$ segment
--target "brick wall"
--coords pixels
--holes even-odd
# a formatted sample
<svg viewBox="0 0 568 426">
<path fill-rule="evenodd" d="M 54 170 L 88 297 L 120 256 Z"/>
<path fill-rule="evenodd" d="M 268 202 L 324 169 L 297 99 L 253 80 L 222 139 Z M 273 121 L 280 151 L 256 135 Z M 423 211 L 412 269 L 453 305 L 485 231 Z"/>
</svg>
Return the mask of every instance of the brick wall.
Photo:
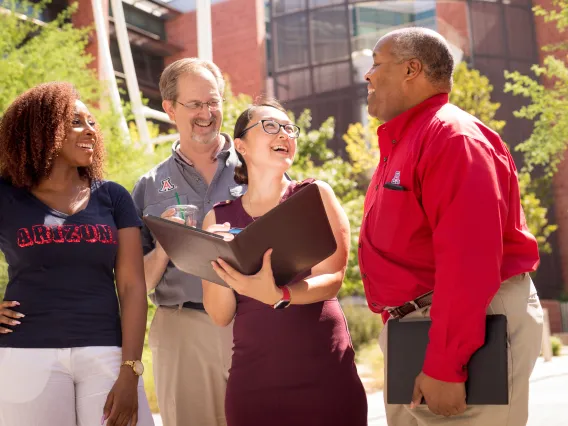
<svg viewBox="0 0 568 426">
<path fill-rule="evenodd" d="M 560 303 L 555 300 L 541 300 L 541 302 L 543 309 L 548 309 L 549 319 L 551 332 L 552 334 L 559 333 L 563 332 L 562 327 L 562 320 L 560 307 Z"/>
<path fill-rule="evenodd" d="M 93 10 L 92 7 L 91 0 L 76 0 L 78 4 L 78 11 L 73 15 L 72 20 L 74 26 L 79 27 L 92 26 L 93 28 L 89 36 L 89 43 L 86 49 L 87 53 L 91 55 L 94 59 L 89 66 L 100 74 L 102 66 L 98 56 L 98 45 L 95 27 Z M 108 23 L 109 9 L 109 0 L 99 0 L 102 2 L 102 6 L 105 19 Z M 107 37 L 108 35 L 108 24 L 107 26 Z M 70 4 L 73 0 L 69 0 Z"/>
<path fill-rule="evenodd" d="M 227 1 L 212 5 L 213 60 L 229 78 L 234 94 L 245 93 L 254 96 L 261 94 L 265 89 L 266 67 L 264 13 L 263 0 L 225 0 Z M 189 12 L 169 21 L 166 26 L 169 42 L 183 47 L 183 51 L 166 59 L 167 64 L 184 57 L 192 57 L 197 55 L 196 17 L 194 12 Z"/>
<path fill-rule="evenodd" d="M 468 7 L 466 2 L 437 2 L 436 7 L 437 30 L 441 34 L 452 44 L 464 51 L 464 55 L 468 56 L 471 54 L 471 50 L 468 23 Z"/>
<path fill-rule="evenodd" d="M 559 255 L 561 263 L 564 291 L 568 292 L 568 151 L 564 157 L 564 161 L 559 165 L 559 169 L 553 181 L 553 193 L 555 201 L 555 211 L 556 221 L 558 225 L 557 236 Z M 565 41 L 568 34 L 568 32 L 559 33 L 554 23 L 545 23 L 543 17 L 535 17 L 535 26 L 537 42 L 537 46 L 544 46 Z M 552 0 L 533 0 L 533 5 L 539 5 L 548 10 L 552 8 Z M 555 56 L 565 59 L 568 52 L 557 52 Z M 540 59 L 541 62 L 548 53 L 540 50 Z M 550 83 L 545 81 L 545 86 Z"/>
</svg>

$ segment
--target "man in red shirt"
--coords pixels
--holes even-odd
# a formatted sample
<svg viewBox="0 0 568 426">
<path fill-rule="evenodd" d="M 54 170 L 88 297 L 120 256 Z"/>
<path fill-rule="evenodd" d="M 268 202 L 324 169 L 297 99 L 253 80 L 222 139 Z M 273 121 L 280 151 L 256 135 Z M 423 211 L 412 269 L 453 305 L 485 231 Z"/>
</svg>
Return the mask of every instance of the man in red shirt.
<svg viewBox="0 0 568 426">
<path fill-rule="evenodd" d="M 391 317 L 418 318 L 430 317 L 432 321 L 423 369 L 416 379 L 414 394 L 408 406 L 385 404 L 389 426 L 403 426 L 439 424 L 439 415 L 448 416 L 444 424 L 459 425 L 525 425 L 528 418 L 528 394 L 529 378 L 540 351 L 542 328 L 542 309 L 529 273 L 537 268 L 539 261 L 537 242 L 527 229 L 521 205 L 516 167 L 508 150 L 497 134 L 474 117 L 449 103 L 454 63 L 447 41 L 436 32 L 421 28 L 407 28 L 389 33 L 379 40 L 373 52 L 373 65 L 367 73 L 369 114 L 385 122 L 378 128 L 380 161 L 367 192 L 359 246 L 359 262 L 369 307 L 386 321 Z M 507 314 L 510 345 L 509 364 L 509 406 L 466 406 L 465 397 L 466 366 L 471 356 L 485 342 L 485 316 L 489 314 Z M 380 337 L 381 348 L 386 355 L 388 321 Z M 419 405 L 423 395 L 428 407 Z"/>
</svg>

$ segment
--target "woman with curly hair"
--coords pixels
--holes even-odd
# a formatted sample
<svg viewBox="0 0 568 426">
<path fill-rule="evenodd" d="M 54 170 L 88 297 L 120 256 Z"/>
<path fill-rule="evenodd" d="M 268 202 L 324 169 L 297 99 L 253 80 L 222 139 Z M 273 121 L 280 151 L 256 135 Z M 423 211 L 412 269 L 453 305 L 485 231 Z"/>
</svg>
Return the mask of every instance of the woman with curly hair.
<svg viewBox="0 0 568 426">
<path fill-rule="evenodd" d="M 9 266 L 9 279 L 4 302 L 0 303 L 0 375 L 3 385 L 0 389 L 0 426 L 92 426 L 104 424 L 115 426 L 154 425 L 143 387 L 141 358 L 145 331 L 147 308 L 140 229 L 141 224 L 129 194 L 122 186 L 102 179 L 104 150 L 102 138 L 96 123 L 71 84 L 55 82 L 39 85 L 20 95 L 6 111 L 0 122 L 0 246 Z"/>
</svg>

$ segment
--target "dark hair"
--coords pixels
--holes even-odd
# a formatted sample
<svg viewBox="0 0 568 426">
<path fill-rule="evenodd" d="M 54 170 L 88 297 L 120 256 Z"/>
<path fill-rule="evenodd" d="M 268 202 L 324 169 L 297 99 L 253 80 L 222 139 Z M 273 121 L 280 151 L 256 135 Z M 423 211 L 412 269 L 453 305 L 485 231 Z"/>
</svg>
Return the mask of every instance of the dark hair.
<svg viewBox="0 0 568 426">
<path fill-rule="evenodd" d="M 248 126 L 256 109 L 263 107 L 272 107 L 287 114 L 287 112 L 283 106 L 275 99 L 263 98 L 258 99 L 244 111 L 241 113 L 236 122 L 233 135 L 234 139 L 238 137 L 245 137 L 240 135 Z M 248 184 L 248 173 L 246 163 L 241 154 L 237 150 L 237 154 L 240 164 L 235 169 L 235 175 L 234 179 L 237 184 Z"/>
<path fill-rule="evenodd" d="M 0 122 L 0 175 L 14 186 L 29 189 L 39 184 L 41 180 L 49 176 L 52 170 L 54 160 L 58 154 L 72 124 L 75 110 L 75 102 L 80 97 L 72 84 L 64 82 L 52 82 L 39 85 L 30 89 L 18 96 L 5 112 Z M 91 180 L 101 180 L 103 173 L 104 150 L 100 130 L 96 126 L 97 141 L 95 145 L 93 163 L 88 167 L 78 167 L 80 177 L 85 177 Z"/>
<path fill-rule="evenodd" d="M 449 46 L 447 42 L 441 35 L 434 31 L 429 29 L 418 27 L 401 28 L 386 35 L 392 39 L 392 54 L 400 60 L 407 60 L 412 58 L 416 58 L 422 62 L 427 79 L 433 84 L 443 89 L 451 90 L 453 83 L 454 60 Z"/>
</svg>

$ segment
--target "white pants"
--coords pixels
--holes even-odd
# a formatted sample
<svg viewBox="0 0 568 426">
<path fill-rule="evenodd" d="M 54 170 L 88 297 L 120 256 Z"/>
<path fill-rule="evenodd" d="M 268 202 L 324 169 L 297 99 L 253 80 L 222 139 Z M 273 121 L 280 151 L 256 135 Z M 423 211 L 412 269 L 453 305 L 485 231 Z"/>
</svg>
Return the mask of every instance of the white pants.
<svg viewBox="0 0 568 426">
<path fill-rule="evenodd" d="M 65 349 L 36 349 L 0 348 L 0 426 L 100 426 L 107 396 L 118 376 L 122 359 L 120 347 L 85 347 Z M 138 388 L 139 413 L 137 426 L 153 426 L 154 424 L 144 389 L 142 378 L 140 376 Z"/>
</svg>

